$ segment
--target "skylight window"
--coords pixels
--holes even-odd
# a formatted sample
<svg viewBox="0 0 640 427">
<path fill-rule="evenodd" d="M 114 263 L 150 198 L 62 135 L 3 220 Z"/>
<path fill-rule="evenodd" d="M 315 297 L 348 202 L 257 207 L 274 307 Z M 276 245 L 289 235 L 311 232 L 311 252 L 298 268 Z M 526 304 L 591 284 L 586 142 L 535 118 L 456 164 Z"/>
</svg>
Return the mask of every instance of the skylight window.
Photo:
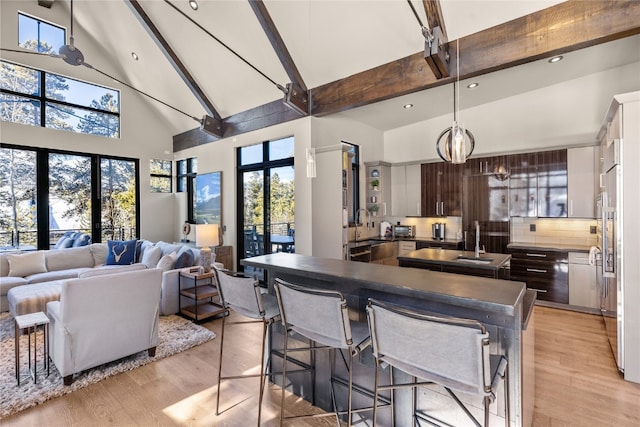
<svg viewBox="0 0 640 427">
<path fill-rule="evenodd" d="M 44 53 L 50 53 L 57 52 L 61 46 L 65 45 L 66 37 L 65 29 L 61 27 L 18 12 L 18 45 L 22 48 Z"/>
</svg>

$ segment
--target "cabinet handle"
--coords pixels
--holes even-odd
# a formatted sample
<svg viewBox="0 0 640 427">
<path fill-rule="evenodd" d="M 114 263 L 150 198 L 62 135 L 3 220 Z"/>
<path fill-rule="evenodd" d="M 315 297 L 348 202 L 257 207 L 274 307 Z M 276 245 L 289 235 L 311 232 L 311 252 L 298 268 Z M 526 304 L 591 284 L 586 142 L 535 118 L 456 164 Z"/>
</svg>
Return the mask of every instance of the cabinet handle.
<svg viewBox="0 0 640 427">
<path fill-rule="evenodd" d="M 527 253 L 525 254 L 529 257 L 543 257 L 543 258 L 547 256 L 546 254 Z"/>
<path fill-rule="evenodd" d="M 546 290 L 534 288 L 527 288 L 533 290 L 537 292 L 543 293 L 547 293 L 548 291 Z"/>
<path fill-rule="evenodd" d="M 547 270 L 541 269 L 527 268 L 526 271 L 528 272 L 543 273 L 547 273 Z"/>
</svg>

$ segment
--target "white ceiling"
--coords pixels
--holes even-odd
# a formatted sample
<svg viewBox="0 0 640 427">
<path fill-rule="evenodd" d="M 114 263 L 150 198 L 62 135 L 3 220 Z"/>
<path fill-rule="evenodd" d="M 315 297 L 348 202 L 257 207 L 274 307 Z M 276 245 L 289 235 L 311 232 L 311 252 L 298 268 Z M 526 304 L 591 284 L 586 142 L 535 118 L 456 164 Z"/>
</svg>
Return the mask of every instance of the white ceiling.
<svg viewBox="0 0 640 427">
<path fill-rule="evenodd" d="M 423 50 L 424 41 L 418 24 L 406 0 L 263 0 L 307 86 L 313 88 L 406 56 Z M 124 0 L 74 0 L 75 44 L 84 53 L 86 63 L 121 79 L 192 116 L 202 117 L 206 112 L 138 21 Z M 275 85 L 229 52 L 211 37 L 182 16 L 163 0 L 138 0 L 143 8 L 223 118 L 281 98 L 283 94 Z M 638 36 L 615 42 L 614 50 L 604 45 L 565 55 L 565 60 L 551 68 L 544 60 L 476 78 L 481 87 L 461 94 L 461 107 L 476 105 L 589 73 L 639 60 Z M 199 0 L 199 10 L 192 11 L 186 0 L 170 0 L 173 4 L 241 55 L 276 83 L 283 86 L 290 81 L 272 48 L 247 0 Z M 545 0 L 526 1 L 440 0 L 449 41 L 456 39 L 559 3 Z M 341 113 L 382 130 L 387 130 L 449 112 L 453 105 L 451 84 L 416 94 L 401 97 Z M 69 23 L 69 1 L 55 0 L 51 10 L 38 6 L 36 0 L 20 1 L 2 0 L 1 5 L 3 27 L 18 9 L 67 27 Z M 149 99 L 148 106 L 157 110 L 176 135 L 198 126 L 193 120 Z M 37 64 L 52 71 L 67 70 L 72 77 L 76 69 L 64 63 L 53 67 L 42 61 Z M 3 53 L 1 57 L 29 64 L 33 55 Z M 15 36 L 2 32 L 2 48 L 15 48 Z M 421 0 L 412 0 L 424 23 L 426 19 Z M 84 78 L 102 82 L 87 70 L 78 72 Z M 106 83 L 123 90 L 123 109 L 126 102 L 127 90 L 112 82 Z M 409 101 L 417 106 L 409 111 L 399 108 Z M 130 52 L 136 52 L 140 59 L 134 62 Z"/>
</svg>

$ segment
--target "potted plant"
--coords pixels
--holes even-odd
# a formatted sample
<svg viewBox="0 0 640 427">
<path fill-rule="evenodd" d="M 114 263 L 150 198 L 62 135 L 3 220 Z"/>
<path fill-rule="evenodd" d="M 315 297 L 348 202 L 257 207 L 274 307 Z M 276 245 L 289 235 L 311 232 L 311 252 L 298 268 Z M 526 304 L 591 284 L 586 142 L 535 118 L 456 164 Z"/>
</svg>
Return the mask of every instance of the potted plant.
<svg viewBox="0 0 640 427">
<path fill-rule="evenodd" d="M 373 190 L 376 191 L 378 190 L 379 182 L 379 180 L 375 179 L 371 181 L 371 185 Z"/>
<path fill-rule="evenodd" d="M 373 216 L 377 216 L 378 210 L 379 210 L 379 206 L 376 204 L 372 205 L 371 204 L 370 210 Z"/>
</svg>

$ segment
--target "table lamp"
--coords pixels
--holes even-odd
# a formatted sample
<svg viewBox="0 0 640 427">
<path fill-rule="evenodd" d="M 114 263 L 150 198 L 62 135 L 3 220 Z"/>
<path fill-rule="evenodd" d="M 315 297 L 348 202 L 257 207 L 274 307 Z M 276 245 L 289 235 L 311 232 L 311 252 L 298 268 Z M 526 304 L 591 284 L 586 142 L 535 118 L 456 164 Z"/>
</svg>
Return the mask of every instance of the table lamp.
<svg viewBox="0 0 640 427">
<path fill-rule="evenodd" d="M 207 273 L 211 271 L 211 267 L 213 263 L 211 246 L 217 246 L 219 242 L 219 229 L 217 224 L 196 224 L 196 246 L 200 247 L 200 264 L 203 268 L 203 272 Z"/>
</svg>

